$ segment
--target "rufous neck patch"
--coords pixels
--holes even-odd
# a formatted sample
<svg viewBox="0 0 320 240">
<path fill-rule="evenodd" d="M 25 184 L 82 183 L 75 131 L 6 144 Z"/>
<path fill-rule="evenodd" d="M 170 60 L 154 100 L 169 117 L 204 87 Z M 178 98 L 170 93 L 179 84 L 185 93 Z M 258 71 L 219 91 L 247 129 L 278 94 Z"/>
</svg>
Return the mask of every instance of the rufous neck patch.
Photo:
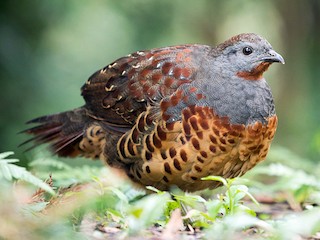
<svg viewBox="0 0 320 240">
<path fill-rule="evenodd" d="M 271 64 L 270 62 L 261 62 L 257 67 L 252 70 L 248 72 L 238 72 L 237 75 L 238 76 L 247 80 L 258 80 L 262 78 L 263 76 L 263 74 L 268 68 Z"/>
</svg>

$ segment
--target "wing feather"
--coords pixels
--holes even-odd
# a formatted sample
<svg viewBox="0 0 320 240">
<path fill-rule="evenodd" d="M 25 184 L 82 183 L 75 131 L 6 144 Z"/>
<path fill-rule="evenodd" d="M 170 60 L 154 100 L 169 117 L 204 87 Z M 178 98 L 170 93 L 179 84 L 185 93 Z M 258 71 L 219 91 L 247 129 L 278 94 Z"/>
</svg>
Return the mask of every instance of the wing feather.
<svg viewBox="0 0 320 240">
<path fill-rule="evenodd" d="M 146 107 L 150 105 L 158 105 L 163 98 L 171 95 L 177 90 L 180 85 L 192 82 L 195 78 L 195 73 L 199 66 L 199 62 L 195 57 L 200 55 L 198 51 L 208 51 L 210 47 L 199 45 L 182 45 L 156 49 L 148 51 L 139 51 L 119 59 L 98 71 L 93 74 L 82 88 L 82 94 L 86 102 L 86 107 L 89 111 L 90 116 L 114 127 L 124 127 L 129 128 L 133 126 L 137 118 L 142 112 L 146 111 Z"/>
</svg>

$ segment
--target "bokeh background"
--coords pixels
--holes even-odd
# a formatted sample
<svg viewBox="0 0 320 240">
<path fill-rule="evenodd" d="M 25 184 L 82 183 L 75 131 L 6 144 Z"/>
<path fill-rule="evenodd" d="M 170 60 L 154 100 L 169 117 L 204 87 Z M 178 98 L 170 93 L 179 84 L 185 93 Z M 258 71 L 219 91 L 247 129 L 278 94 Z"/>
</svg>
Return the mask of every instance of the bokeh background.
<svg viewBox="0 0 320 240">
<path fill-rule="evenodd" d="M 286 65 L 274 64 L 265 75 L 273 90 L 279 121 L 278 131 L 273 146 L 282 146 L 315 163 L 319 160 L 320 140 L 320 9 L 320 0 L 275 0 L 271 1 L 239 0 L 174 0 L 124 0 L 120 1 L 76 0 L 1 0 L 0 5 L 0 88 L 1 92 L 0 111 L 0 152 L 14 150 L 19 158 L 26 161 L 29 156 L 16 146 L 28 137 L 17 133 L 26 128 L 24 123 L 28 120 L 41 115 L 63 111 L 80 106 L 84 103 L 80 93 L 80 87 L 93 72 L 119 57 L 138 50 L 185 43 L 198 43 L 214 45 L 236 34 L 244 32 L 255 32 L 267 38 L 277 52 L 282 54 L 286 61 Z"/>
</svg>

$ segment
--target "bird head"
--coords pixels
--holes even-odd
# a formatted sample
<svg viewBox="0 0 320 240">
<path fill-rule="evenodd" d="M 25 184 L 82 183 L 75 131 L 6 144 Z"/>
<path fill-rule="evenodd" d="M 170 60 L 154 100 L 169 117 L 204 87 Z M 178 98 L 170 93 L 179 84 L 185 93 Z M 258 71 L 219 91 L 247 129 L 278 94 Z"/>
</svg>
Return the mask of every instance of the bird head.
<svg viewBox="0 0 320 240">
<path fill-rule="evenodd" d="M 269 42 L 263 38 L 253 33 L 243 33 L 235 36 L 229 39 L 215 48 L 216 56 L 219 56 L 219 62 L 223 65 L 228 67 L 227 71 L 244 79 L 249 80 L 257 80 L 261 79 L 263 74 L 268 68 L 271 64 L 275 62 L 284 64 L 285 62 L 282 56 L 275 51 L 273 49 Z"/>
</svg>

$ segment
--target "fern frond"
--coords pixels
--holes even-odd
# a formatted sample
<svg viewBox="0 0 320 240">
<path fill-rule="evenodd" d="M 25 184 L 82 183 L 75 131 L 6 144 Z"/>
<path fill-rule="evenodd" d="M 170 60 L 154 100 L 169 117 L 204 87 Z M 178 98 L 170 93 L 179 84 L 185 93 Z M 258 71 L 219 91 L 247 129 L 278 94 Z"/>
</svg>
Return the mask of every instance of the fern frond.
<svg viewBox="0 0 320 240">
<path fill-rule="evenodd" d="M 38 187 L 43 189 L 49 193 L 53 195 L 55 194 L 54 190 L 46 183 L 44 182 L 40 179 L 36 177 L 31 173 L 26 170 L 26 168 L 13 164 L 20 161 L 16 159 L 3 159 L 13 154 L 13 152 L 3 152 L 5 153 L 0 153 L 0 179 L 5 179 L 9 181 L 18 180 L 22 180 L 30 183 Z"/>
</svg>

